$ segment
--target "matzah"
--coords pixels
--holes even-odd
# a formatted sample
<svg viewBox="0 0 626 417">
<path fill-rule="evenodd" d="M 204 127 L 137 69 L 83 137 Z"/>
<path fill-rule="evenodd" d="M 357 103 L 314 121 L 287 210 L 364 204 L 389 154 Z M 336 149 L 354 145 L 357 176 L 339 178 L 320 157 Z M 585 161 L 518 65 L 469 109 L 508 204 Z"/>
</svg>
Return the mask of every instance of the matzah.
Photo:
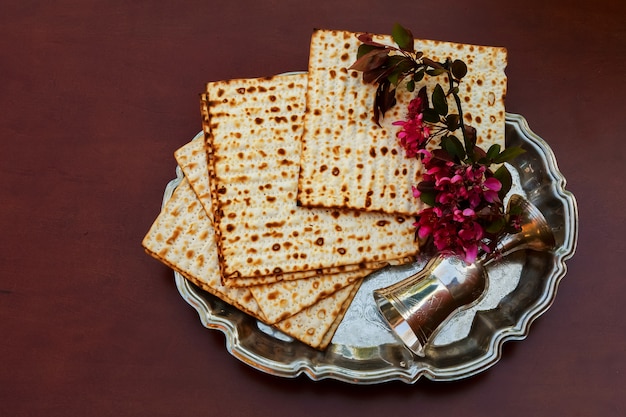
<svg viewBox="0 0 626 417">
<path fill-rule="evenodd" d="M 224 286 L 221 282 L 215 238 L 211 222 L 185 177 L 177 188 L 152 225 L 142 242 L 143 246 L 149 254 L 182 274 L 187 278 L 200 285 L 207 291 L 251 315 L 264 320 L 258 305 L 249 290 L 244 288 L 231 288 Z"/>
<path fill-rule="evenodd" d="M 217 257 L 217 249 L 209 218 L 186 179 L 183 179 L 157 217 L 141 243 L 148 254 L 182 274 L 184 277 L 208 292 L 263 322 L 268 322 L 248 288 L 233 288 L 224 286 L 221 282 Z M 280 330 L 316 349 L 325 348 L 335 331 L 360 282 L 358 281 L 327 297 L 321 302 L 314 304 L 284 320 L 273 325 Z"/>
<path fill-rule="evenodd" d="M 312 36 L 308 74 L 307 111 L 304 123 L 303 142 L 298 198 L 302 205 L 309 207 L 337 207 L 413 215 L 422 208 L 421 202 L 412 196 L 411 187 L 420 181 L 421 163 L 415 159 L 407 159 L 395 136 L 401 127 L 391 125 L 394 121 L 405 120 L 409 102 L 423 85 L 427 85 L 429 95 L 437 82 L 447 87 L 447 82 L 441 77 L 427 77 L 417 85 L 414 93 L 410 93 L 401 85 L 397 90 L 397 104 L 386 113 L 379 127 L 372 116 L 376 85 L 362 83 L 362 73 L 347 69 L 354 63 L 360 42 L 355 33 L 344 31 L 316 30 Z M 507 60 L 506 50 L 502 48 L 415 39 L 415 48 L 429 58 L 442 63 L 447 57 L 464 60 L 469 71 L 462 81 L 459 94 L 461 98 L 466 123 L 477 129 L 477 144 L 486 150 L 492 143 L 499 143 L 504 150 L 506 76 L 504 72 Z M 391 36 L 374 36 L 373 40 L 380 43 L 394 45 Z"/>
<path fill-rule="evenodd" d="M 250 286 L 249 288 L 263 314 L 265 323 L 272 324 L 291 316 L 309 306 L 368 275 L 372 271 L 365 269 L 314 276 L 309 278 L 277 282 L 272 284 Z M 203 137 L 197 137 L 174 152 L 175 158 L 194 192 L 205 210 L 208 214 L 212 213 L 212 204 L 209 191 L 210 184 L 208 176 L 208 166 Z M 205 225 L 212 234 L 213 228 Z"/>
<path fill-rule="evenodd" d="M 202 133 L 175 151 L 174 156 L 176 161 L 206 212 L 212 222 L 212 212 L 211 203 L 210 184 L 208 174 L 208 167 L 207 156 L 204 143 L 204 137 Z"/>
<path fill-rule="evenodd" d="M 214 217 L 223 278 L 236 280 L 247 277 L 279 276 L 284 279 L 289 276 L 296 277 L 301 273 L 313 273 L 381 267 L 389 263 L 407 262 L 418 250 L 411 219 L 399 216 L 355 211 L 304 208 L 297 205 L 296 200 L 307 75 L 301 74 L 261 79 L 244 79 L 208 83 L 203 108 L 203 120 L 209 164 Z"/>
<path fill-rule="evenodd" d="M 338 291 L 328 298 L 324 299 L 287 320 L 283 320 L 274 326 L 284 333 L 294 337 L 310 346 L 315 346 L 321 349 L 325 349 L 332 339 L 333 336 L 362 283 L 362 280 L 355 283 Z M 332 317 L 334 318 L 330 326 L 323 325 Z"/>
</svg>

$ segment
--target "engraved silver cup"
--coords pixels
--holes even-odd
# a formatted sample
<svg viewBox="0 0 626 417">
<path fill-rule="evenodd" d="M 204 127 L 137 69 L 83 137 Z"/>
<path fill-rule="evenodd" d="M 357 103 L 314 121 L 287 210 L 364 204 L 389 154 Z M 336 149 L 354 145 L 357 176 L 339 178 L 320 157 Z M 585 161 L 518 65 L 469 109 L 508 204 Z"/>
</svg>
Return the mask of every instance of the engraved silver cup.
<svg viewBox="0 0 626 417">
<path fill-rule="evenodd" d="M 488 285 L 487 266 L 518 250 L 527 249 L 538 251 L 552 250 L 555 246 L 554 236 L 542 213 L 529 201 L 518 195 L 513 195 L 509 200 L 507 210 L 517 207 L 521 208 L 520 232 L 503 236 L 492 253 L 484 254 L 471 264 L 466 263 L 461 257 L 441 254 L 430 259 L 421 271 L 393 285 L 374 291 L 373 296 L 381 315 L 393 331 L 412 352 L 419 356 L 425 356 L 425 348 L 436 332 L 456 311 L 470 306 L 481 298 Z"/>
</svg>

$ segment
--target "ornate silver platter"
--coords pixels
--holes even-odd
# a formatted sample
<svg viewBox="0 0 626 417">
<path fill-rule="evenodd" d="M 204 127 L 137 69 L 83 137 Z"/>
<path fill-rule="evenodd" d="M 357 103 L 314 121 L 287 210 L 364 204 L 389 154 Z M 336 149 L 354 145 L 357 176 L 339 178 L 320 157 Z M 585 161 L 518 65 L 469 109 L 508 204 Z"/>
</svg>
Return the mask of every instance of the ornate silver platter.
<svg viewBox="0 0 626 417">
<path fill-rule="evenodd" d="M 578 217 L 575 197 L 565 189 L 566 181 L 558 169 L 555 157 L 547 143 L 531 131 L 523 116 L 506 114 L 506 146 L 520 145 L 526 150 L 509 168 L 515 177 L 512 192 L 523 195 L 542 211 L 557 239 L 557 248 L 550 253 L 521 252 L 490 269 L 488 289 L 480 302 L 455 314 L 438 332 L 423 358 L 416 357 L 391 333 L 378 315 L 372 295 L 373 290 L 403 279 L 421 269 L 427 259 L 420 259 L 411 265 L 400 267 L 387 267 L 367 277 L 327 349 L 323 352 L 315 350 L 267 327 L 223 301 L 203 291 L 175 272 L 175 280 L 179 293 L 198 313 L 201 321 L 205 327 L 222 331 L 226 337 L 226 348 L 235 357 L 254 368 L 273 375 L 292 378 L 304 374 L 313 380 L 334 379 L 357 384 L 371 384 L 397 380 L 412 384 L 423 376 L 432 380 L 454 380 L 468 377 L 488 369 L 499 361 L 504 341 L 525 339 L 531 323 L 551 306 L 559 283 L 566 273 L 565 261 L 574 255 L 577 239 Z M 166 186 L 164 203 L 182 180 L 182 173 L 178 168 L 176 178 Z"/>
</svg>

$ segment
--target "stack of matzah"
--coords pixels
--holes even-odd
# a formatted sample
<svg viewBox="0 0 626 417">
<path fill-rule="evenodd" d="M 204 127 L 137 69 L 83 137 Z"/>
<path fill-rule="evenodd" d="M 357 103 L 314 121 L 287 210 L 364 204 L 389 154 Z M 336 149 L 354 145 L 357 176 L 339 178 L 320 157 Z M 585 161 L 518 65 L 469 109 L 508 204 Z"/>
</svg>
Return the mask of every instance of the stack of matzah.
<svg viewBox="0 0 626 417">
<path fill-rule="evenodd" d="M 419 176 L 419 164 L 404 158 L 390 123 L 384 122 L 381 129 L 373 122 L 371 112 L 374 86 L 363 84 L 359 73 L 347 70 L 356 56 L 358 41 L 352 32 L 316 31 L 312 39 L 309 73 L 267 78 L 210 82 L 200 101 L 204 135 L 176 150 L 175 157 L 185 176 L 151 227 L 143 242 L 146 251 L 204 289 L 254 317 L 315 348 L 326 348 L 364 276 L 386 265 L 410 262 L 418 251 L 412 218 L 417 209 L 409 188 Z M 498 125 L 505 115 L 499 113 L 504 92 L 497 75 L 482 73 L 469 87 L 481 91 L 478 84 L 491 86 L 471 108 L 474 120 L 478 117 L 491 120 L 484 141 L 504 141 Z M 462 51 L 461 59 L 482 62 L 487 49 L 469 51 L 452 44 L 425 42 L 426 46 L 443 55 Z M 410 97 L 400 95 L 393 120 L 399 120 Z M 481 106 L 492 106 L 498 114 L 486 113 Z"/>
</svg>

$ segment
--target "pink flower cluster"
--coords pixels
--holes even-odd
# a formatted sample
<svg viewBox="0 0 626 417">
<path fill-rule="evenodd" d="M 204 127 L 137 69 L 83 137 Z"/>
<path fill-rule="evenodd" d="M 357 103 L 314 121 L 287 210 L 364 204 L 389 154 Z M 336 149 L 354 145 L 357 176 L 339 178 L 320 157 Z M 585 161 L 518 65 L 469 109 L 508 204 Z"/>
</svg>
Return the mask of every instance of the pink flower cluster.
<svg viewBox="0 0 626 417">
<path fill-rule="evenodd" d="M 442 146 L 431 151 L 425 149 L 428 142 L 437 136 L 442 135 L 442 140 L 452 140 L 443 136 L 449 128 L 437 130 L 430 127 L 435 125 L 424 121 L 424 112 L 428 105 L 428 98 L 420 94 L 409 103 L 407 120 L 393 122 L 402 129 L 396 134 L 400 144 L 404 149 L 408 158 L 417 158 L 422 160 L 423 166 L 422 180 L 412 188 L 413 196 L 429 204 L 417 214 L 416 228 L 417 236 L 421 239 L 430 239 L 438 252 L 462 256 L 468 264 L 475 261 L 480 251 L 491 252 L 494 247 L 499 235 L 511 221 L 504 212 L 499 193 L 503 185 L 488 167 L 492 162 L 482 163 L 480 157 L 465 155 L 452 154 Z M 482 152 L 486 157 L 486 153 L 477 147 L 471 152 Z"/>
<path fill-rule="evenodd" d="M 413 195 L 418 198 L 422 192 L 430 192 L 435 194 L 435 205 L 424 209 L 420 212 L 416 224 L 418 236 L 423 239 L 432 236 L 435 247 L 441 252 L 447 252 L 462 256 L 469 264 L 476 259 L 479 249 L 489 252 L 489 247 L 482 241 L 486 234 L 484 225 L 481 219 L 493 219 L 494 215 L 498 216 L 500 200 L 497 193 L 503 185 L 496 178 L 486 176 L 486 167 L 479 165 L 466 165 L 435 157 L 428 151 L 422 150 L 424 169 L 423 181 L 419 184 L 420 189 L 413 187 Z"/>
<path fill-rule="evenodd" d="M 408 108 L 408 116 L 406 121 L 397 121 L 392 124 L 403 127 L 397 134 L 401 146 L 405 149 L 407 158 L 413 158 L 417 156 L 419 150 L 424 148 L 427 141 L 430 135 L 430 129 L 423 121 L 423 113 L 425 104 L 420 96 L 410 101 Z"/>
</svg>

